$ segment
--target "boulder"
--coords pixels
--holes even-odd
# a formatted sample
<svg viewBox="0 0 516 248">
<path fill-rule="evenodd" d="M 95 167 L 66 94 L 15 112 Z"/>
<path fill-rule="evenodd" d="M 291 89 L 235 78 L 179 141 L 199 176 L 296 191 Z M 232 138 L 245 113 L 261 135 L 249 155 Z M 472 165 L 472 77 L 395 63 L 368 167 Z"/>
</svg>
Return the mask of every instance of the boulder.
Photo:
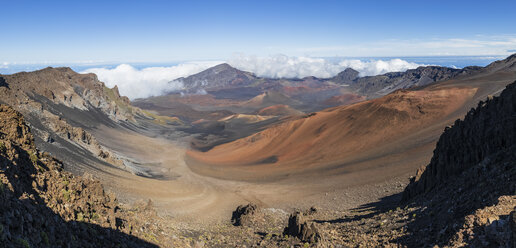
<svg viewBox="0 0 516 248">
<path fill-rule="evenodd" d="M 299 238 L 301 241 L 313 243 L 318 242 L 321 238 L 320 232 L 314 224 L 314 223 L 309 224 L 305 219 L 301 212 L 296 212 L 291 214 L 288 221 L 288 226 L 284 230 L 283 234 L 288 235 Z"/>
<path fill-rule="evenodd" d="M 238 226 L 250 226 L 252 223 L 252 217 L 256 211 L 258 209 L 256 205 L 249 203 L 251 204 L 237 206 L 237 210 L 233 211 L 231 221 L 233 225 Z"/>
</svg>

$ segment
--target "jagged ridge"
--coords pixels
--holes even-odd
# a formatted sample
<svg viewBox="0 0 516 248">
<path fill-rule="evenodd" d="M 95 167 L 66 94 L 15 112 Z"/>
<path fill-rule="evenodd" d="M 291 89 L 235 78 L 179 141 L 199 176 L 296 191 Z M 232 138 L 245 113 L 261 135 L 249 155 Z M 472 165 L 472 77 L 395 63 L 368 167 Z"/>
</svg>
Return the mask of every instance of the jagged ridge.
<svg viewBox="0 0 516 248">
<path fill-rule="evenodd" d="M 347 84 L 358 93 L 364 95 L 371 97 L 376 97 L 387 94 L 398 89 L 404 89 L 419 86 L 424 86 L 434 82 L 441 81 L 456 77 L 460 75 L 470 75 L 471 73 L 479 71 L 482 67 L 467 67 L 463 69 L 455 69 L 446 67 L 434 66 L 426 66 L 424 67 L 419 67 L 415 69 L 411 69 L 404 72 L 392 72 L 381 75 L 373 76 L 360 77 L 357 71 L 349 68 L 330 79 L 335 82 L 341 84 Z"/>
<path fill-rule="evenodd" d="M 444 181 L 448 180 L 469 168 L 483 161 L 488 161 L 490 157 L 511 147 L 516 144 L 516 82 L 507 86 L 500 96 L 488 99 L 485 102 L 481 101 L 476 109 L 471 109 L 462 121 L 458 119 L 452 127 L 447 127 L 441 136 L 434 151 L 434 154 L 429 165 L 425 168 L 420 169 L 407 187 L 404 193 L 404 199 L 408 199 L 416 195 L 429 191 L 437 185 Z"/>
</svg>

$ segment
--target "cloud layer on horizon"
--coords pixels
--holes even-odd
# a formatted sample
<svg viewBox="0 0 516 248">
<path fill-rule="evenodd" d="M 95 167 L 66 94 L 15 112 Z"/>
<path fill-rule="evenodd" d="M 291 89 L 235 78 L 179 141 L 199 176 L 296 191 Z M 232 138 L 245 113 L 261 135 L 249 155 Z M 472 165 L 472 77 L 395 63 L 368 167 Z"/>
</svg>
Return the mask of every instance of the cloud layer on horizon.
<svg viewBox="0 0 516 248">
<path fill-rule="evenodd" d="M 220 61 L 209 61 L 205 62 L 191 62 L 169 67 L 150 67 L 139 69 L 127 64 L 122 64 L 112 69 L 102 68 L 90 68 L 80 73 L 95 73 L 101 81 L 111 88 L 117 85 L 121 95 L 127 96 L 131 99 L 142 98 L 161 95 L 169 91 L 179 90 L 184 87 L 181 82 L 176 81 L 170 82 L 173 80 L 181 77 L 185 77 L 196 73 L 221 63 Z"/>
<path fill-rule="evenodd" d="M 291 57 L 283 55 L 278 55 L 266 57 L 247 56 L 242 54 L 234 56 L 226 62 L 238 69 L 251 72 L 261 77 L 278 78 L 302 78 L 308 76 L 313 76 L 321 78 L 326 78 L 334 76 L 348 67 L 359 71 L 361 76 L 368 76 L 381 74 L 396 71 L 403 71 L 410 69 L 416 68 L 422 64 L 408 62 L 400 59 L 363 61 L 361 60 L 341 60 L 337 62 L 332 62 L 321 58 L 299 57 Z M 116 67 L 111 69 L 105 68 L 91 68 L 81 72 L 84 73 L 94 73 L 98 76 L 99 80 L 105 82 L 106 86 L 111 87 L 117 85 L 121 94 L 127 96 L 131 99 L 142 98 L 161 95 L 167 92 L 181 90 L 183 87 L 183 83 L 174 79 L 195 74 L 218 64 L 223 63 L 223 61 L 209 61 L 207 62 L 191 62 L 169 67 L 150 67 L 139 69 L 127 64 L 121 64 Z"/>
<path fill-rule="evenodd" d="M 237 54 L 227 61 L 229 64 L 238 69 L 255 73 L 257 76 L 275 78 L 301 78 L 309 76 L 313 76 L 321 78 L 326 78 L 334 76 L 347 68 L 352 68 L 358 71 L 361 76 L 372 76 L 397 71 L 404 71 L 422 66 L 422 64 L 414 63 L 399 59 L 383 60 L 372 60 L 366 61 L 355 59 L 344 59 L 337 62 L 332 62 L 322 58 L 300 57 L 291 57 L 284 55 L 278 55 L 266 57 L 249 56 L 241 54 Z"/>
</svg>

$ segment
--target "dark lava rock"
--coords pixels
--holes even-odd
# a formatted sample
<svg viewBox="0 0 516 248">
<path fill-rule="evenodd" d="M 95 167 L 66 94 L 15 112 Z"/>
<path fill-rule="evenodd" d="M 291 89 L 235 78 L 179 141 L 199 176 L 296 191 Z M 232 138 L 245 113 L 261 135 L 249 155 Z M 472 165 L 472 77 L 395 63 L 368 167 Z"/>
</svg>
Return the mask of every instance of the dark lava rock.
<svg viewBox="0 0 516 248">
<path fill-rule="evenodd" d="M 516 121 L 513 120 L 516 115 L 516 82 L 507 86 L 505 90 L 497 97 L 489 98 L 486 102 L 480 101 L 477 108 L 470 110 L 463 120 L 456 120 L 452 127 L 447 127 L 437 143 L 433 156 L 429 165 L 419 170 L 411 180 L 403 194 L 403 199 L 408 200 L 416 196 L 427 192 L 446 181 L 451 180 L 467 169 L 479 164 L 490 165 L 490 157 L 511 147 L 516 143 Z"/>
<path fill-rule="evenodd" d="M 3 77 L 0 77 L 0 87 L 4 87 L 9 88 L 9 86 Z"/>
<path fill-rule="evenodd" d="M 318 208 L 315 206 L 313 206 L 305 212 L 306 215 L 310 215 L 314 214 L 318 212 Z"/>
<path fill-rule="evenodd" d="M 33 136 L 23 116 L 11 107 L 4 105 L 0 105 L 0 247 L 157 247 L 157 246 L 131 235 L 132 229 L 115 223 L 117 219 L 123 219 L 127 226 L 137 226 L 124 211 L 118 211 L 120 208 L 114 196 L 105 192 L 99 181 L 91 180 L 65 172 L 62 162 L 36 149 Z"/>
<path fill-rule="evenodd" d="M 231 221 L 233 225 L 238 226 L 250 226 L 252 221 L 251 220 L 252 215 L 256 212 L 257 208 L 257 206 L 253 204 L 249 203 L 251 204 L 237 206 L 239 207 L 232 213 L 232 216 Z"/>
<path fill-rule="evenodd" d="M 315 226 L 314 223 L 308 224 L 304 218 L 303 213 L 297 212 L 290 215 L 288 222 L 288 226 L 284 230 L 283 234 L 293 236 L 299 238 L 301 241 L 313 243 L 319 241 L 321 238 L 319 231 Z"/>
</svg>

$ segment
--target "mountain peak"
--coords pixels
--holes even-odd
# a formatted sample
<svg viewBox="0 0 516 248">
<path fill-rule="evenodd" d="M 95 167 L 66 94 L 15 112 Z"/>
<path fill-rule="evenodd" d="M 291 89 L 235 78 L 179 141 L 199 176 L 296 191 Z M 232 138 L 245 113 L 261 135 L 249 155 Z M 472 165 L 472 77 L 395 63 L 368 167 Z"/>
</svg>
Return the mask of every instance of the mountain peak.
<svg viewBox="0 0 516 248">
<path fill-rule="evenodd" d="M 351 68 L 346 68 L 345 70 L 337 74 L 333 79 L 334 80 L 342 84 L 348 84 L 353 83 L 351 82 L 359 77 L 359 72 Z"/>
<path fill-rule="evenodd" d="M 69 67 L 52 67 L 51 66 L 35 71 L 36 72 L 43 72 L 41 73 L 50 72 L 56 72 L 69 73 L 78 74 Z"/>
<path fill-rule="evenodd" d="M 211 68 L 214 69 L 222 69 L 226 70 L 237 69 L 233 67 L 227 63 L 221 63 L 223 64 L 219 64 Z"/>
<path fill-rule="evenodd" d="M 226 63 L 223 63 L 207 69 L 196 74 L 183 78 L 177 79 L 183 82 L 187 91 L 196 91 L 200 89 L 207 89 L 222 88 L 230 86 L 233 87 L 239 87 L 248 85 L 254 82 L 256 78 L 254 74 L 252 73 L 239 70 Z"/>
</svg>

